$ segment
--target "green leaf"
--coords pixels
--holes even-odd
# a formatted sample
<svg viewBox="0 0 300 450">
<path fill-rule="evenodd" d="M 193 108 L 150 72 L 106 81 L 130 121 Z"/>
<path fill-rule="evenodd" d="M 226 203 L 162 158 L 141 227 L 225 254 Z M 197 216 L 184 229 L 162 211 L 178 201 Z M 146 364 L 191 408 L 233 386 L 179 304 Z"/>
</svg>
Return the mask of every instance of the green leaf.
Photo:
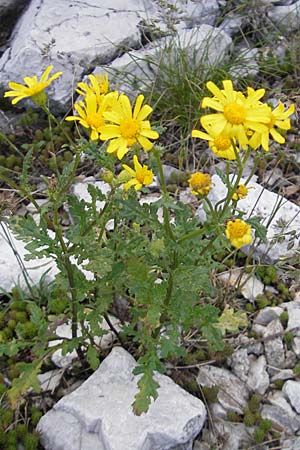
<svg viewBox="0 0 300 450">
<path fill-rule="evenodd" d="M 255 236 L 256 238 L 260 238 L 262 241 L 266 243 L 267 241 L 267 228 L 263 225 L 261 223 L 261 218 L 257 216 L 252 216 L 254 217 L 247 218 L 247 222 L 255 231 Z"/>
<path fill-rule="evenodd" d="M 241 328 L 247 327 L 248 323 L 247 316 L 245 312 L 239 311 L 234 311 L 233 307 L 223 311 L 223 312 L 219 319 L 218 327 L 220 328 L 223 335 L 225 335 L 226 331 L 233 333 L 238 333 L 240 327 Z"/>
<path fill-rule="evenodd" d="M 95 370 L 98 368 L 99 364 L 99 354 L 95 347 L 94 347 L 90 345 L 88 348 L 86 356 L 89 364 L 92 369 Z"/>
<path fill-rule="evenodd" d="M 132 405 L 134 414 L 140 416 L 144 412 L 145 414 L 148 410 L 151 403 L 151 397 L 154 401 L 158 395 L 157 391 L 159 384 L 154 380 L 153 376 L 153 372 L 150 368 L 146 368 L 146 369 L 142 376 L 138 382 L 139 392 L 136 394 L 134 403 Z"/>
<path fill-rule="evenodd" d="M 40 391 L 40 384 L 37 376 L 40 370 L 42 364 L 42 360 L 38 360 L 31 363 L 18 363 L 17 366 L 21 371 L 21 375 L 13 380 L 11 388 L 7 392 L 8 396 L 12 409 L 16 409 L 21 400 L 23 396 L 31 386 L 38 394 Z"/>
</svg>

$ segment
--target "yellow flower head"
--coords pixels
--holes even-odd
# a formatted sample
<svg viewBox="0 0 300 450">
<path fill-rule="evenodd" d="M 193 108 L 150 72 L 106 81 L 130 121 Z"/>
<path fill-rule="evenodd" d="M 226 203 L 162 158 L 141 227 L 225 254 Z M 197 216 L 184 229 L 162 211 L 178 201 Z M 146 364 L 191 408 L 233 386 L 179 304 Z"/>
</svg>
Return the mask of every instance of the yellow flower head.
<svg viewBox="0 0 300 450">
<path fill-rule="evenodd" d="M 92 93 L 88 93 L 85 97 L 84 101 L 81 101 L 74 105 L 74 109 L 77 111 L 78 115 L 76 116 L 69 116 L 64 120 L 71 121 L 77 121 L 84 127 L 90 130 L 90 136 L 91 140 L 95 140 L 99 139 L 100 129 L 105 123 L 104 116 L 104 112 L 110 108 L 112 103 L 116 101 L 118 94 L 117 92 L 112 92 L 104 95 L 100 104 L 98 104 L 96 95 Z"/>
<path fill-rule="evenodd" d="M 242 184 L 238 186 L 234 193 L 232 197 L 232 199 L 237 201 L 238 200 L 246 198 L 249 189 L 244 185 Z"/>
<path fill-rule="evenodd" d="M 9 82 L 8 86 L 13 90 L 4 92 L 4 97 L 16 97 L 12 100 L 12 104 L 15 104 L 21 100 L 25 98 L 29 97 L 37 104 L 41 106 L 45 104 L 46 100 L 45 88 L 51 84 L 53 80 L 57 79 L 63 72 L 57 72 L 48 79 L 49 75 L 54 66 L 48 66 L 44 72 L 41 76 L 40 81 L 38 81 L 37 76 L 29 77 L 24 77 L 25 86 L 19 83 Z"/>
<path fill-rule="evenodd" d="M 230 241 L 232 245 L 238 249 L 245 245 L 249 245 L 252 241 L 252 232 L 251 227 L 247 223 L 240 219 L 236 219 L 234 220 L 229 220 L 226 225 L 225 233 L 227 237 Z"/>
<path fill-rule="evenodd" d="M 230 139 L 227 135 L 222 134 L 218 135 L 212 130 L 210 130 L 210 134 L 197 130 L 192 130 L 192 137 L 204 139 L 208 141 L 209 146 L 213 152 L 215 154 L 219 157 L 229 160 L 236 160 L 236 154 L 239 150 L 238 147 L 234 147 Z"/>
<path fill-rule="evenodd" d="M 285 138 L 275 129 L 278 128 L 284 130 L 289 130 L 291 127 L 289 116 L 293 114 L 295 109 L 294 104 L 290 105 L 286 112 L 283 103 L 281 101 L 273 111 L 270 110 L 269 117 L 269 121 L 267 124 L 267 128 L 262 132 L 255 131 L 249 141 L 249 145 L 254 149 L 257 149 L 260 145 L 265 151 L 269 151 L 269 138 L 270 136 L 277 142 L 281 144 L 285 143 Z"/>
<path fill-rule="evenodd" d="M 193 174 L 190 177 L 188 181 L 192 194 L 196 195 L 197 196 L 206 196 L 209 192 L 211 188 L 211 178 L 209 174 L 205 174 L 201 172 L 197 172 Z"/>
<path fill-rule="evenodd" d="M 218 113 L 205 115 L 201 117 L 200 121 L 202 125 L 209 134 L 213 133 L 216 135 L 225 135 L 238 141 L 240 146 L 245 149 L 248 144 L 247 131 L 248 129 L 261 132 L 265 132 L 266 125 L 269 121 L 269 107 L 260 101 L 265 92 L 265 89 L 254 90 L 249 88 L 246 96 L 239 91 L 234 91 L 231 80 L 224 80 L 223 85 L 224 89 L 220 90 L 213 82 L 207 82 L 207 89 L 213 94 L 213 98 L 205 97 L 202 102 L 202 108 L 210 107 Z"/>
<path fill-rule="evenodd" d="M 140 189 L 144 186 L 149 185 L 153 182 L 153 174 L 152 170 L 149 170 L 147 165 L 142 165 L 140 164 L 136 155 L 134 155 L 133 160 L 134 166 L 134 170 L 124 163 L 122 166 L 129 174 L 132 178 L 124 184 L 124 189 L 127 191 L 133 185 L 136 191 Z"/>
<path fill-rule="evenodd" d="M 107 73 L 104 75 L 101 74 L 97 75 L 91 75 L 93 74 L 88 75 L 88 77 L 90 84 L 83 82 L 78 83 L 78 87 L 76 90 L 76 92 L 83 96 L 87 95 L 87 94 L 91 93 L 95 94 L 98 102 L 100 104 L 102 100 L 103 95 L 107 94 L 109 92 L 109 88 L 108 75 Z"/>
<path fill-rule="evenodd" d="M 121 94 L 116 102 L 110 111 L 104 113 L 104 118 L 111 123 L 104 124 L 100 129 L 101 134 L 99 139 L 104 140 L 110 140 L 107 150 L 108 153 L 115 153 L 119 159 L 122 159 L 125 154 L 129 151 L 129 148 L 137 142 L 147 151 L 152 149 L 153 143 L 148 139 L 156 139 L 160 136 L 156 131 L 152 130 L 149 120 L 143 120 L 152 112 L 152 108 L 148 105 L 142 106 L 144 95 L 138 95 L 133 111 L 129 99 L 125 94 Z"/>
</svg>

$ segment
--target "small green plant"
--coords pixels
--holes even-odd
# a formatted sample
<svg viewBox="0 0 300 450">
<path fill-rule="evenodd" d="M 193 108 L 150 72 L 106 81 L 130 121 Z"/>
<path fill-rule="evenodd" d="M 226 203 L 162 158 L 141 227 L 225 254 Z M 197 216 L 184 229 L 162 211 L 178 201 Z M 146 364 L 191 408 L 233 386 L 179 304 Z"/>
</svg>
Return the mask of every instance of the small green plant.
<svg viewBox="0 0 300 450">
<path fill-rule="evenodd" d="M 36 209 L 39 218 L 36 222 L 31 215 L 10 218 L 9 223 L 15 235 L 26 243 L 27 259 L 53 258 L 59 270 L 51 288 L 46 294 L 40 291 L 36 302 L 35 290 L 28 284 L 32 300 L 26 299 L 21 291 L 16 290 L 8 317 L 2 317 L 5 327 L 1 336 L 0 355 L 13 360 L 8 373 L 12 381 L 6 395 L 13 409 L 30 387 L 39 392 L 37 375 L 50 354 L 59 348 L 65 353 L 75 350 L 83 367 L 88 363 L 94 369 L 99 365 L 99 349 L 94 338 L 106 334 L 101 326 L 107 315 L 117 296 L 127 299 L 129 312 L 121 336 L 111 327 L 123 346 L 125 339 L 133 341 L 138 361 L 134 374 L 141 374 L 132 410 L 138 415 L 147 412 L 152 400 L 157 398 L 159 386 L 153 376 L 155 371 L 163 372 L 168 358 L 183 357 L 185 351 L 181 336 L 194 328 L 206 345 L 208 352 L 218 358 L 228 356 L 232 349 L 224 344 L 221 333 L 234 332 L 247 325 L 246 315 L 230 308 L 222 313 L 212 300 L 215 294 L 213 275 L 223 265 L 213 256 L 232 252 L 252 243 L 255 238 L 266 240 L 266 230 L 258 217 L 245 218 L 237 206 L 239 200 L 247 195 L 248 187 L 240 184 L 251 149 L 269 150 L 270 137 L 275 136 L 279 144 L 283 138 L 279 132 L 290 128 L 289 117 L 295 109 L 292 105 L 286 110 L 281 103 L 273 110 L 261 101 L 265 90 L 249 88 L 245 93 L 234 90 L 231 80 L 224 80 L 222 90 L 210 80 L 205 87 L 213 96 L 203 98 L 201 107 L 214 109 L 215 113 L 202 115 L 200 122 L 205 131 L 193 129 L 190 136 L 207 141 L 212 153 L 226 161 L 227 171 L 218 173 L 227 188 L 223 199 L 213 206 L 208 195 L 213 186 L 210 174 L 201 172 L 187 173 L 186 180 L 196 202 L 201 203 L 207 218 L 200 225 L 192 207 L 178 200 L 168 192 L 161 163 L 166 149 L 155 143 L 164 129 L 152 127 L 148 117 L 152 111 L 140 93 L 133 105 L 126 95 L 109 89 L 108 77 L 89 75 L 89 83 L 79 83 L 77 91 L 83 98 L 73 106 L 76 114 L 67 117 L 66 122 L 79 122 L 88 136 L 73 141 L 47 105 L 45 89 L 60 73 L 49 76 L 52 69 L 49 65 L 38 82 L 34 76 L 29 86 L 10 84 L 11 90 L 4 93 L 16 103 L 29 96 L 47 115 L 50 124 L 56 124 L 68 142 L 68 159 L 63 165 L 59 164 L 58 156 L 53 150 L 53 174 L 44 178 L 46 203 L 40 206 L 35 198 L 30 170 L 35 161 L 33 149 L 29 148 L 24 158 L 22 170 L 18 182 L 0 170 L 0 177 L 23 198 L 29 200 Z M 71 191 L 83 153 L 93 162 L 108 187 L 106 194 L 92 184 L 88 185 L 89 200 L 79 200 Z M 140 192 L 147 193 L 155 174 L 160 180 L 160 200 L 150 204 L 140 204 Z M 71 324 L 72 338 L 60 340 L 49 317 L 53 314 Z M 13 361 L 18 352 L 26 349 L 30 354 L 30 360 L 25 362 Z M 71 223 L 65 230 L 60 213 L 66 204 Z M 99 201 L 105 203 L 100 212 L 97 206 Z M 49 349 L 49 340 L 58 342 Z M 236 177 L 229 176 L 233 166 Z M 85 269 L 92 275 L 86 278 Z M 113 229 L 106 226 L 113 221 Z M 162 221 L 158 213 L 162 209 Z"/>
</svg>

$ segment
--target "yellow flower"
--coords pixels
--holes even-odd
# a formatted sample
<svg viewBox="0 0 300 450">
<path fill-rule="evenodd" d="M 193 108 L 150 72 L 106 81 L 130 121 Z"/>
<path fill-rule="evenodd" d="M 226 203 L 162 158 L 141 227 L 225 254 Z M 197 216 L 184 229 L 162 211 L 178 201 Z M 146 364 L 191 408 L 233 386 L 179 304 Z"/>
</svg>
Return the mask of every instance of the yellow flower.
<svg viewBox="0 0 300 450">
<path fill-rule="evenodd" d="M 132 177 L 129 181 L 124 184 L 124 189 L 127 191 L 133 185 L 136 191 L 142 188 L 143 186 L 151 184 L 153 181 L 153 171 L 149 170 L 147 165 L 142 165 L 140 164 L 136 155 L 134 155 L 133 160 L 134 166 L 134 170 L 124 163 L 122 166 Z"/>
<path fill-rule="evenodd" d="M 76 92 L 83 96 L 87 95 L 87 94 L 91 93 L 95 94 L 98 102 L 100 104 L 102 100 L 103 95 L 107 94 L 109 92 L 109 88 L 108 75 L 107 73 L 104 75 L 101 74 L 97 75 L 88 75 L 89 80 L 90 84 L 83 82 L 78 83 L 78 87 L 76 90 Z"/>
<path fill-rule="evenodd" d="M 230 241 L 232 245 L 238 249 L 245 245 L 249 245 L 252 241 L 252 232 L 251 227 L 247 223 L 240 219 L 236 219 L 234 220 L 229 220 L 226 225 L 225 233 L 227 237 Z"/>
<path fill-rule="evenodd" d="M 225 135 L 229 137 L 237 139 L 241 147 L 245 149 L 248 144 L 247 131 L 248 129 L 264 133 L 266 125 L 269 121 L 269 112 L 270 108 L 266 105 L 259 101 L 265 93 L 264 89 L 255 90 L 248 88 L 246 97 L 239 91 L 234 91 L 231 80 L 224 80 L 223 85 L 224 89 L 220 90 L 213 82 L 208 82 L 207 87 L 214 96 L 213 98 L 205 97 L 202 102 L 202 108 L 210 107 L 219 113 L 204 115 L 200 120 L 201 124 L 210 135 L 212 131 L 216 135 Z"/>
<path fill-rule="evenodd" d="M 85 96 L 84 101 L 81 101 L 74 105 L 74 109 L 77 111 L 78 115 L 76 116 L 69 116 L 64 120 L 69 121 L 77 121 L 84 127 L 90 129 L 90 136 L 91 140 L 95 140 L 99 139 L 100 129 L 105 123 L 104 118 L 104 112 L 108 110 L 112 103 L 116 101 L 118 94 L 117 92 L 112 92 L 104 95 L 100 104 L 98 104 L 96 95 L 93 93 L 89 93 Z"/>
<path fill-rule="evenodd" d="M 289 130 L 291 127 L 289 116 L 293 114 L 295 109 L 294 104 L 290 105 L 290 106 L 285 112 L 284 105 L 280 102 L 274 110 L 270 112 L 269 117 L 269 122 L 266 129 L 262 133 L 257 131 L 253 133 L 253 134 L 249 141 L 249 145 L 254 149 L 257 149 L 260 145 L 265 151 L 269 151 L 269 139 L 270 135 L 277 142 L 281 144 L 285 143 L 285 138 L 274 128 L 276 127 L 282 130 Z"/>
<path fill-rule="evenodd" d="M 41 76 L 40 81 L 38 81 L 37 76 L 29 77 L 24 77 L 24 81 L 27 86 L 21 85 L 23 84 L 13 82 L 9 82 L 8 85 L 13 90 L 4 92 L 4 97 L 16 97 L 12 100 L 12 104 L 15 104 L 21 100 L 25 98 L 29 97 L 37 104 L 41 106 L 45 104 L 46 100 L 45 88 L 51 84 L 53 80 L 57 79 L 63 72 L 57 72 L 48 79 L 49 75 L 54 66 L 48 66 L 44 72 Z"/>
<path fill-rule="evenodd" d="M 197 196 L 206 196 L 209 192 L 211 188 L 211 178 L 209 174 L 205 174 L 201 172 L 197 172 L 193 174 L 189 178 L 188 182 L 192 193 L 193 194 Z"/>
<path fill-rule="evenodd" d="M 248 189 L 245 185 L 241 184 L 242 185 L 238 185 L 237 188 L 234 193 L 232 197 L 232 199 L 237 201 L 238 200 L 246 198 L 246 197 L 248 193 L 249 187 Z"/>
<path fill-rule="evenodd" d="M 208 141 L 209 146 L 213 152 L 213 153 L 222 158 L 229 160 L 236 160 L 236 155 L 235 151 L 239 152 L 238 146 L 234 148 L 231 141 L 229 137 L 223 134 L 219 135 L 212 130 L 210 130 L 210 134 L 197 130 L 192 130 L 192 137 L 204 139 Z"/>
<path fill-rule="evenodd" d="M 124 155 L 128 152 L 130 147 L 137 142 L 147 151 L 152 149 L 153 143 L 148 139 L 157 139 L 159 136 L 157 132 L 151 129 L 150 121 L 144 119 L 152 112 L 152 108 L 148 105 L 142 106 L 144 95 L 138 95 L 133 111 L 129 99 L 125 94 L 121 94 L 118 99 L 118 100 L 113 106 L 111 111 L 104 113 L 105 119 L 112 123 L 103 125 L 100 129 L 101 134 L 100 137 L 101 140 L 111 140 L 106 151 L 109 153 L 115 153 L 119 159 L 122 159 Z"/>
</svg>

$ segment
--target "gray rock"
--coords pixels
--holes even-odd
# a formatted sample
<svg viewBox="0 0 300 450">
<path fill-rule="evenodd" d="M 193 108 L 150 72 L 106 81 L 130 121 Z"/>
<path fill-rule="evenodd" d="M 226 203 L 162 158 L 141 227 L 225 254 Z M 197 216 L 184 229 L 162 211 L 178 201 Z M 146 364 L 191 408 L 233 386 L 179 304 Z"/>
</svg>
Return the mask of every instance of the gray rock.
<svg viewBox="0 0 300 450">
<path fill-rule="evenodd" d="M 19 16 L 24 9 L 30 2 L 30 0 L 1 0 L 0 3 L 1 31 L 0 29 L 0 46 L 5 45 L 8 38 L 11 33 L 16 22 Z"/>
<path fill-rule="evenodd" d="M 277 391 L 277 390 L 267 396 L 268 400 L 271 404 L 279 407 L 283 409 L 288 416 L 292 419 L 297 418 L 296 414 L 293 410 L 290 405 L 287 401 L 283 392 L 281 391 Z"/>
<path fill-rule="evenodd" d="M 286 330 L 288 331 L 293 330 L 295 334 L 299 334 L 300 324 L 300 307 L 298 308 L 289 309 L 289 315 L 288 322 Z"/>
<path fill-rule="evenodd" d="M 201 387 L 206 386 L 210 387 L 215 386 L 219 386 L 219 391 L 217 397 L 219 402 L 225 410 L 233 410 L 240 414 L 241 414 L 244 407 L 246 407 L 249 395 L 249 392 L 245 384 L 236 376 L 226 369 L 220 368 L 213 366 L 204 366 L 199 369 L 197 378 L 197 382 Z"/>
<path fill-rule="evenodd" d="M 151 0 L 115 0 L 112 5 L 111 0 L 102 0 L 100 5 L 98 0 L 90 0 L 88 3 L 82 0 L 71 3 L 67 0 L 32 0 L 28 8 L 18 22 L 14 30 L 10 46 L 4 53 L 0 61 L 0 83 L 6 87 L 8 81 L 22 82 L 23 77 L 38 74 L 49 65 L 53 64 L 55 71 L 62 71 L 63 75 L 53 84 L 51 97 L 57 109 L 63 109 L 71 103 L 72 88 L 93 65 L 109 63 L 121 52 L 120 48 L 136 48 L 141 46 L 141 36 L 138 26 L 141 20 L 146 17 L 148 12 L 151 8 Z"/>
<path fill-rule="evenodd" d="M 264 355 L 262 355 L 258 358 L 253 358 L 250 361 L 250 368 L 247 381 L 247 385 L 249 389 L 259 394 L 264 395 L 267 390 L 269 386 L 269 376 L 266 369 L 267 364 L 266 363 L 266 359 Z"/>
<path fill-rule="evenodd" d="M 271 382 L 273 382 L 277 380 L 284 380 L 293 379 L 294 377 L 294 373 L 292 369 L 282 369 L 284 370 L 280 370 L 271 377 Z"/>
<path fill-rule="evenodd" d="M 300 1 L 296 1 L 295 3 L 289 4 L 283 4 L 280 6 L 276 6 L 270 10 L 267 14 L 269 19 L 280 29 L 284 32 L 288 29 L 291 31 L 298 30 L 300 25 Z"/>
<path fill-rule="evenodd" d="M 23 274 L 23 270 L 21 266 L 25 267 L 29 276 L 29 283 L 33 285 L 38 283 L 47 271 L 46 279 L 49 281 L 53 280 L 58 270 L 53 259 L 47 258 L 25 261 L 25 257 L 28 253 L 25 247 L 26 243 L 15 238 L 11 231 L 3 221 L 0 227 L 0 284 L 1 288 L 9 292 L 15 285 L 19 283 L 21 287 L 26 288 L 26 283 Z M 10 240 L 11 244 L 7 241 Z"/>
<path fill-rule="evenodd" d="M 278 336 L 279 337 L 272 337 L 282 333 L 283 333 L 283 327 L 278 318 L 269 323 L 265 330 L 263 337 L 265 338 L 264 344 L 266 359 L 267 359 L 268 365 L 272 366 L 276 368 L 284 368 L 285 360 L 284 345 L 283 347 L 282 337 Z"/>
<path fill-rule="evenodd" d="M 299 450 L 300 446 L 300 437 L 293 437 L 295 438 L 285 439 L 282 441 L 281 442 L 280 449 L 283 450 Z"/>
<path fill-rule="evenodd" d="M 297 420 L 292 418 L 288 416 L 285 410 L 278 406 L 270 405 L 263 405 L 261 410 L 261 414 L 262 418 L 267 419 L 272 421 L 272 425 L 274 429 L 280 432 L 284 432 L 287 434 L 293 434 L 299 429 L 299 424 Z"/>
<path fill-rule="evenodd" d="M 270 263 L 274 263 L 281 257 L 285 257 L 293 255 L 300 242 L 296 238 L 294 247 L 288 250 L 288 244 L 291 231 L 292 232 L 300 233 L 300 207 L 281 196 L 266 189 L 254 181 L 250 181 L 248 184 L 250 188 L 247 197 L 238 201 L 238 208 L 246 213 L 244 218 L 247 218 L 249 214 L 258 216 L 262 218 L 262 224 L 267 226 L 267 243 L 260 243 L 253 249 L 255 255 Z M 213 187 L 208 194 L 209 201 L 214 205 L 226 196 L 227 189 L 217 174 L 212 176 Z M 201 206 L 198 212 L 200 221 L 204 221 L 205 215 Z M 242 178 L 241 184 L 246 182 L 246 179 Z M 247 252 L 247 246 L 242 248 Z M 232 181 L 234 180 L 234 176 L 232 176 Z"/>
<path fill-rule="evenodd" d="M 298 413 L 300 413 L 300 383 L 299 381 L 287 380 L 282 389 L 282 391 L 287 397 L 289 401 L 293 407 L 297 412 Z"/>
<path fill-rule="evenodd" d="M 181 29 L 176 36 L 163 38 L 158 43 L 155 41 L 144 48 L 137 51 L 131 51 L 114 60 L 111 64 L 95 68 L 94 74 L 102 73 L 104 68 L 109 74 L 112 86 L 128 94 L 132 93 L 133 86 L 135 92 L 140 89 L 151 86 L 156 77 L 166 76 L 163 67 L 167 67 L 169 71 L 173 65 L 178 70 L 178 62 L 179 56 L 185 50 L 186 63 L 190 62 L 195 66 L 199 65 L 205 58 L 205 65 L 215 65 L 226 57 L 232 42 L 231 38 L 223 31 L 209 25 L 204 25 L 191 29 Z"/>
<path fill-rule="evenodd" d="M 226 360 L 231 367 L 233 373 L 237 376 L 244 382 L 246 382 L 250 366 L 250 361 L 248 355 L 247 348 L 242 348 L 237 350 Z"/>
<path fill-rule="evenodd" d="M 299 359 L 300 355 L 300 337 L 294 337 L 292 343 L 292 348 L 294 352 Z"/>
<path fill-rule="evenodd" d="M 57 369 L 49 371 L 38 375 L 37 377 L 40 383 L 41 387 L 42 392 L 51 391 L 52 394 L 53 393 L 60 383 L 62 377 L 64 373 L 64 370 L 60 369 Z"/>
<path fill-rule="evenodd" d="M 239 268 L 235 268 L 221 274 L 217 277 L 221 280 L 237 288 L 248 301 L 254 302 L 254 301 L 258 295 L 263 293 L 264 288 L 264 284 L 256 277 L 250 274 L 243 273 L 243 270 Z"/>
<path fill-rule="evenodd" d="M 254 323 L 266 326 L 267 325 L 273 320 L 279 318 L 282 312 L 282 308 L 278 307 L 267 307 L 259 311 L 255 319 L 254 318 Z"/>
<path fill-rule="evenodd" d="M 139 377 L 133 376 L 132 371 L 136 365 L 134 358 L 120 347 L 115 347 L 110 354 L 101 364 L 95 373 L 75 391 L 60 400 L 40 421 L 37 428 L 41 434 L 41 440 L 46 450 L 114 450 L 124 449 L 129 450 L 191 450 L 193 440 L 201 430 L 206 418 L 206 411 L 202 402 L 182 389 L 169 378 L 160 374 L 155 375 L 157 381 L 160 385 L 158 399 L 151 404 L 148 412 L 139 416 L 134 415 L 132 409 L 132 403 L 137 390 L 137 381 Z"/>
</svg>

